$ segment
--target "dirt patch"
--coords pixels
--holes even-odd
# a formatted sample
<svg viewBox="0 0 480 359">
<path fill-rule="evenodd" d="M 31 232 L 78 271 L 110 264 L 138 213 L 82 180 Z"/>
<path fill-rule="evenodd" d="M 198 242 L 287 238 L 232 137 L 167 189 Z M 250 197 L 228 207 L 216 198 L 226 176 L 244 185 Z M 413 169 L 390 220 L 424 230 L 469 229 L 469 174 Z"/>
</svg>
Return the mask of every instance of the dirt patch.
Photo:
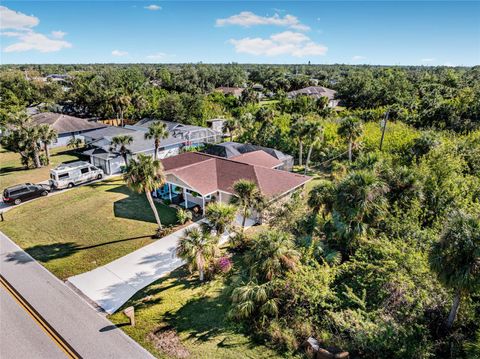
<svg viewBox="0 0 480 359">
<path fill-rule="evenodd" d="M 148 339 L 152 342 L 159 351 L 161 351 L 170 356 L 178 358 L 186 358 L 190 356 L 190 353 L 186 347 L 182 344 L 178 335 L 176 331 L 171 327 L 168 326 L 157 329 L 148 335 Z"/>
</svg>

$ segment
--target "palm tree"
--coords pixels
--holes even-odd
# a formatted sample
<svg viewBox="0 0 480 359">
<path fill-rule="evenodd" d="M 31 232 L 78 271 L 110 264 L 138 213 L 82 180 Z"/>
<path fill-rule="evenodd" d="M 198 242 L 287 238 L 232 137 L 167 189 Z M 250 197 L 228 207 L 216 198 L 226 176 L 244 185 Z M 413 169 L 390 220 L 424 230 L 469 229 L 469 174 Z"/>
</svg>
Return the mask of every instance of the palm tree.
<svg viewBox="0 0 480 359">
<path fill-rule="evenodd" d="M 257 317 L 258 313 L 261 317 L 272 316 L 277 316 L 279 311 L 278 304 L 278 298 L 275 298 L 275 287 L 272 281 L 261 284 L 252 281 L 249 282 L 232 290 L 232 306 L 228 314 L 231 317 L 235 319 L 247 319 L 253 317 Z"/>
<path fill-rule="evenodd" d="M 56 131 L 51 128 L 48 124 L 43 124 L 39 126 L 39 133 L 40 139 L 43 143 L 47 161 L 47 164 L 51 163 L 50 162 L 50 158 L 49 145 L 57 139 L 58 135 Z"/>
<path fill-rule="evenodd" d="M 242 233 L 245 227 L 246 218 L 251 214 L 252 210 L 261 211 L 264 207 L 266 203 L 265 199 L 258 188 L 256 184 L 248 180 L 241 179 L 234 183 L 233 187 L 235 195 L 230 202 L 238 207 L 242 216 Z"/>
<path fill-rule="evenodd" d="M 67 145 L 68 148 L 77 149 L 81 147 L 83 143 L 83 141 L 79 138 L 74 137 L 76 136 L 72 136 L 68 142 Z"/>
<path fill-rule="evenodd" d="M 298 141 L 299 147 L 299 157 L 298 162 L 301 167 L 303 163 L 303 143 L 305 135 L 308 133 L 308 129 L 306 125 L 305 120 L 302 118 L 297 118 L 295 122 L 293 124 L 291 128 L 291 132 L 292 136 L 296 137 Z"/>
<path fill-rule="evenodd" d="M 208 205 L 206 209 L 205 217 L 216 232 L 219 237 L 227 230 L 231 227 L 235 219 L 237 208 L 233 205 L 220 202 L 213 202 Z"/>
<path fill-rule="evenodd" d="M 306 174 L 308 170 L 308 167 L 310 160 L 313 148 L 317 143 L 323 139 L 323 128 L 321 124 L 319 122 L 315 121 L 311 121 L 306 125 L 307 129 L 307 139 L 310 144 L 305 164 L 305 168 L 304 173 Z"/>
<path fill-rule="evenodd" d="M 167 127 L 164 122 L 156 121 L 158 122 L 153 122 L 148 128 L 147 132 L 144 134 L 145 139 L 154 139 L 154 146 L 155 150 L 154 154 L 154 158 L 157 159 L 161 140 L 166 138 L 170 135 L 169 134 Z"/>
<path fill-rule="evenodd" d="M 447 224 L 440 236 L 440 240 L 433 245 L 429 254 L 430 265 L 433 271 L 437 274 L 440 281 L 447 287 L 454 291 L 454 297 L 452 305 L 447 321 L 447 328 L 451 328 L 456 317 L 461 301 L 462 297 L 480 288 L 480 219 L 470 214 L 460 212 L 455 214 Z"/>
<path fill-rule="evenodd" d="M 332 211 L 335 198 L 335 186 L 332 181 L 324 180 L 320 180 L 316 186 L 312 188 L 309 194 L 308 200 L 308 204 L 312 209 L 315 215 L 316 216 L 320 211 L 323 208 L 322 214 L 325 219 L 325 213 L 328 213 Z"/>
<path fill-rule="evenodd" d="M 386 212 L 387 200 L 385 194 L 390 190 L 385 182 L 378 177 L 373 171 L 363 170 L 358 170 L 352 172 L 348 175 L 338 184 L 335 197 L 333 216 L 335 226 L 337 231 L 341 238 L 348 240 L 347 246 L 358 236 L 364 234 L 368 227 L 377 223 L 378 221 Z"/>
<path fill-rule="evenodd" d="M 235 132 L 240 128 L 240 124 L 237 118 L 230 118 L 224 122 L 223 129 L 224 133 L 228 131 L 230 138 L 231 143 L 233 140 L 234 132 Z"/>
<path fill-rule="evenodd" d="M 121 154 L 124 160 L 125 164 L 125 166 L 128 166 L 128 162 L 127 158 L 128 154 L 131 154 L 131 151 L 126 147 L 129 145 L 133 142 L 133 137 L 129 135 L 119 135 L 112 138 L 111 146 L 110 151 L 116 151 Z"/>
<path fill-rule="evenodd" d="M 261 282 L 270 281 L 276 278 L 284 275 L 287 271 L 294 270 L 299 262 L 300 254 L 295 249 L 294 243 L 289 233 L 284 232 L 277 230 L 270 230 L 259 234 L 253 242 L 251 249 L 246 254 L 246 262 L 250 265 L 251 275 L 255 277 Z"/>
<path fill-rule="evenodd" d="M 176 251 L 178 256 L 187 262 L 191 272 L 195 269 L 199 271 L 199 277 L 200 281 L 204 281 L 204 275 L 206 262 L 214 255 L 216 248 L 216 239 L 207 232 L 203 231 L 197 227 L 185 229 L 184 235 L 181 237 Z"/>
<path fill-rule="evenodd" d="M 28 127 L 23 130 L 23 138 L 24 146 L 28 153 L 31 153 L 34 159 L 34 163 L 36 168 L 42 167 L 40 159 L 40 135 L 38 127 Z"/>
<path fill-rule="evenodd" d="M 162 229 L 162 224 L 152 197 L 151 192 L 164 185 L 165 181 L 165 177 L 163 171 L 163 167 L 161 162 L 152 158 L 153 157 L 142 154 L 139 154 L 137 159 L 132 159 L 127 167 L 124 178 L 129 188 L 138 193 L 145 193 L 158 225 L 157 236 L 159 236 Z"/>
<path fill-rule="evenodd" d="M 338 134 L 343 137 L 348 141 L 348 156 L 350 163 L 352 160 L 352 149 L 353 145 L 358 137 L 362 135 L 363 127 L 361 122 L 358 118 L 350 116 L 342 120 L 338 129 Z"/>
</svg>

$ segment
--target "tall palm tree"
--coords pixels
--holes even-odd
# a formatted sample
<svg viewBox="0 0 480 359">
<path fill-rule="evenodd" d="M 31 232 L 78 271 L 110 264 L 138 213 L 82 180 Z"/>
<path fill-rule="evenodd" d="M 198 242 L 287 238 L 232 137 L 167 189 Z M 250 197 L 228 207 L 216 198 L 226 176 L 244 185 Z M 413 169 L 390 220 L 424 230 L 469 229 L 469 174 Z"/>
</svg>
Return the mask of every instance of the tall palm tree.
<svg viewBox="0 0 480 359">
<path fill-rule="evenodd" d="M 352 147 L 355 142 L 361 135 L 363 131 L 363 126 L 360 120 L 355 117 L 351 116 L 342 120 L 338 129 L 338 134 L 342 137 L 346 139 L 348 143 L 348 156 L 350 163 L 352 160 Z"/>
<path fill-rule="evenodd" d="M 112 151 L 116 151 L 121 154 L 124 160 L 125 164 L 125 166 L 128 166 L 128 161 L 127 156 L 132 153 L 131 152 L 127 147 L 129 145 L 133 142 L 133 137 L 129 135 L 119 135 L 112 138 L 112 140 L 110 150 Z"/>
<path fill-rule="evenodd" d="M 128 187 L 138 193 L 145 193 L 158 225 L 157 236 L 159 236 L 162 229 L 162 224 L 153 200 L 151 193 L 165 184 L 165 176 L 163 170 L 163 166 L 161 162 L 152 158 L 153 157 L 142 154 L 139 154 L 137 159 L 132 159 L 127 167 L 124 177 Z"/>
<path fill-rule="evenodd" d="M 170 135 L 169 134 L 167 127 L 164 122 L 156 121 L 158 122 L 153 122 L 148 128 L 147 132 L 144 134 L 145 139 L 154 139 L 154 158 L 158 160 L 158 152 L 160 145 L 161 140 L 166 138 Z"/>
<path fill-rule="evenodd" d="M 316 186 L 312 188 L 309 194 L 308 200 L 308 204 L 312 209 L 315 215 L 319 213 L 321 209 L 323 209 L 322 214 L 324 218 L 326 213 L 332 212 L 335 198 L 335 186 L 333 182 L 326 180 L 320 180 Z"/>
<path fill-rule="evenodd" d="M 246 220 L 253 210 L 261 211 L 265 207 L 266 201 L 264 197 L 261 193 L 256 184 L 248 180 L 242 179 L 234 183 L 233 187 L 235 196 L 231 198 L 231 203 L 237 206 L 242 216 L 242 232 L 244 231 Z"/>
<path fill-rule="evenodd" d="M 184 235 L 180 238 L 176 252 L 178 256 L 187 262 L 190 269 L 192 271 L 196 269 L 199 273 L 200 282 L 204 280 L 205 266 L 208 260 L 214 255 L 216 248 L 216 239 L 207 231 L 203 231 L 197 227 L 186 229 Z"/>
<path fill-rule="evenodd" d="M 260 282 L 269 281 L 275 278 L 283 276 L 287 271 L 294 270 L 299 262 L 300 254 L 295 249 L 294 243 L 290 234 L 277 230 L 270 230 L 259 234 L 253 242 L 251 249 L 246 254 L 246 260 L 250 267 L 252 276 L 256 277 Z"/>
<path fill-rule="evenodd" d="M 480 289 L 480 218 L 474 216 L 470 214 L 459 212 L 454 215 L 448 223 L 441 234 L 439 242 L 434 243 L 429 254 L 429 259 L 432 270 L 437 274 L 440 281 L 447 287 L 454 291 L 454 297 L 452 305 L 447 321 L 447 327 L 451 328 L 456 317 L 461 301 L 462 297 L 476 290 Z"/>
<path fill-rule="evenodd" d="M 317 121 L 311 121 L 306 125 L 307 129 L 307 134 L 306 136 L 309 143 L 309 148 L 305 164 L 305 168 L 304 173 L 306 174 L 308 170 L 308 167 L 313 149 L 314 146 L 320 141 L 322 141 L 323 137 L 323 128 L 321 124 Z"/>
<path fill-rule="evenodd" d="M 127 109 L 131 104 L 132 99 L 131 96 L 130 96 L 126 94 L 122 94 L 118 99 L 118 102 L 121 122 L 121 126 L 124 127 L 124 114 Z"/>
<path fill-rule="evenodd" d="M 301 167 L 303 163 L 303 150 L 304 138 L 308 133 L 308 128 L 304 119 L 300 117 L 296 119 L 296 120 L 291 127 L 291 133 L 293 137 L 297 138 L 299 146 L 299 154 L 298 163 Z"/>
<path fill-rule="evenodd" d="M 231 227 L 235 219 L 237 209 L 234 205 L 221 202 L 215 202 L 209 204 L 206 209 L 205 216 L 208 221 L 213 228 L 216 232 L 219 237 L 227 230 Z"/>
<path fill-rule="evenodd" d="M 47 124 L 43 124 L 39 126 L 39 133 L 40 139 L 43 143 L 47 161 L 47 164 L 51 163 L 50 162 L 50 158 L 49 145 L 53 143 L 58 137 L 58 133 Z"/>
<path fill-rule="evenodd" d="M 33 157 L 35 167 L 39 169 L 42 165 L 40 159 L 40 149 L 41 151 L 40 142 L 41 142 L 40 137 L 39 128 L 34 126 L 29 127 L 21 128 L 20 135 L 21 133 L 20 140 L 20 147 L 24 148 L 26 153 L 29 154 L 29 158 Z"/>
</svg>

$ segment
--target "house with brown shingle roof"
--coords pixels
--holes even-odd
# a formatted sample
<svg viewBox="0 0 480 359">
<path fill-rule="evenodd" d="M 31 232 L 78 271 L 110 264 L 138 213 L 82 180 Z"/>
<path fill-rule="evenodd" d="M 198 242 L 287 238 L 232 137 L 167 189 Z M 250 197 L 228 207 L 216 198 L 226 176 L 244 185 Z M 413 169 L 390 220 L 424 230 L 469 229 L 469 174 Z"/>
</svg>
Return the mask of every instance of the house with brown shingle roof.
<svg viewBox="0 0 480 359">
<path fill-rule="evenodd" d="M 311 86 L 297 90 L 288 92 L 287 95 L 288 98 L 293 98 L 299 96 L 308 96 L 317 99 L 324 97 L 328 98 L 328 106 L 332 108 L 338 106 L 339 101 L 335 97 L 337 91 L 321 86 Z"/>
<path fill-rule="evenodd" d="M 232 95 L 235 97 L 240 98 L 242 94 L 245 89 L 244 88 L 236 87 L 219 87 L 214 90 L 214 91 L 223 93 L 225 95 Z"/>
<path fill-rule="evenodd" d="M 97 129 L 107 127 L 107 125 L 93 121 L 89 121 L 85 119 L 58 113 L 45 112 L 36 114 L 31 117 L 32 121 L 35 125 L 48 124 L 51 128 L 57 132 L 58 136 L 57 141 L 51 145 L 51 147 L 66 146 L 71 138 L 74 137 L 84 140 L 84 134 Z"/>
<path fill-rule="evenodd" d="M 167 158 L 162 160 L 166 177 L 166 184 L 155 194 L 165 199 L 188 208 L 198 205 L 204 210 L 208 202 L 217 200 L 228 204 L 234 194 L 233 185 L 239 180 L 244 179 L 255 183 L 263 195 L 271 202 L 289 195 L 301 188 L 310 181 L 312 177 L 275 169 L 281 163 L 274 157 L 262 151 L 248 153 L 246 157 L 229 159 L 198 152 L 190 152 Z"/>
</svg>

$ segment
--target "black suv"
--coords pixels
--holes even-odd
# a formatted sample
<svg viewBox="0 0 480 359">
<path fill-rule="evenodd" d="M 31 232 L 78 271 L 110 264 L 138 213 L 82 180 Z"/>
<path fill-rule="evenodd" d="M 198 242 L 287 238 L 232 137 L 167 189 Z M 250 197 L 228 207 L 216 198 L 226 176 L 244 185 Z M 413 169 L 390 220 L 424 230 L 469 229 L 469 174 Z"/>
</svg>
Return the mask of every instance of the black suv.
<svg viewBox="0 0 480 359">
<path fill-rule="evenodd" d="M 12 203 L 16 205 L 28 200 L 42 196 L 46 196 L 49 192 L 49 188 L 46 186 L 29 183 L 18 185 L 11 187 L 5 189 L 3 193 L 3 203 Z"/>
</svg>

